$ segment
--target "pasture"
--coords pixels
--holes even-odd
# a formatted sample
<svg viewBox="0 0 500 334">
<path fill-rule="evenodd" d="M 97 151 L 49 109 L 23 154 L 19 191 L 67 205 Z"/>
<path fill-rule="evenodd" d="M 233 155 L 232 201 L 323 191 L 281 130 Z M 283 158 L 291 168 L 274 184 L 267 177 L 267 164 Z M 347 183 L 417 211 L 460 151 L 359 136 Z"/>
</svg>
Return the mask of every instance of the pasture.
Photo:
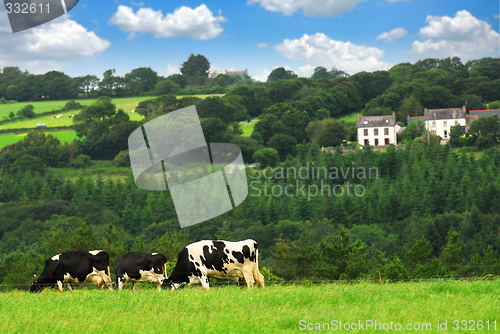
<svg viewBox="0 0 500 334">
<path fill-rule="evenodd" d="M 254 118 L 256 119 L 252 119 L 250 122 L 242 121 L 244 122 L 239 122 L 240 127 L 243 132 L 242 136 L 246 137 L 250 137 L 254 129 L 255 124 L 258 122 L 258 118 Z"/>
<path fill-rule="evenodd" d="M 264 289 L 249 290 L 232 285 L 213 287 L 208 292 L 195 287 L 189 287 L 175 291 L 159 291 L 140 285 L 136 293 L 130 290 L 116 291 L 80 288 L 73 293 L 66 290 L 61 294 L 49 288 L 38 294 L 21 291 L 0 293 L 0 331 L 6 333 L 62 333 L 86 331 L 96 333 L 284 333 L 309 331 L 307 326 L 313 330 L 318 322 L 322 326 L 342 325 L 363 323 L 365 327 L 358 332 L 367 333 L 381 332 L 374 329 L 375 321 L 383 326 L 410 325 L 421 330 L 409 330 L 409 332 L 437 332 L 438 321 L 441 325 L 446 321 L 448 331 L 456 332 L 453 326 L 464 326 L 461 321 L 466 320 L 469 329 L 482 327 L 481 332 L 498 332 L 500 324 L 500 279 L 486 281 L 430 281 L 383 284 L 370 283 L 303 285 L 269 285 Z M 367 328 L 366 321 L 373 321 L 372 327 Z"/>
<path fill-rule="evenodd" d="M 22 134 L 16 134 L 0 135 L 0 150 L 4 147 L 17 142 L 23 139 L 26 134 L 26 133 Z M 72 141 L 72 140 L 76 138 L 76 132 L 74 131 L 60 131 L 56 132 L 46 132 L 46 134 L 51 134 L 55 137 L 59 139 L 61 143 L 68 142 L 68 143 Z"/>
</svg>

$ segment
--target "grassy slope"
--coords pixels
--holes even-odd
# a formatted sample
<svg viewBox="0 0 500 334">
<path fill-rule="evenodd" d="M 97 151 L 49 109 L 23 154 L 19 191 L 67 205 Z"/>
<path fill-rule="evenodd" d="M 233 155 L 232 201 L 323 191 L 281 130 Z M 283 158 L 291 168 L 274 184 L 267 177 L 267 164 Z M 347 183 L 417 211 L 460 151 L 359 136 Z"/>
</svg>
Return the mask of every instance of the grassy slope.
<svg viewBox="0 0 500 334">
<path fill-rule="evenodd" d="M 20 140 L 24 138 L 25 135 L 26 137 L 26 133 L 22 134 L 15 134 L 1 135 L 0 138 L 0 150 L 4 147 L 11 144 L 15 143 Z M 74 131 L 60 131 L 58 132 L 48 132 L 46 133 L 51 134 L 57 138 L 61 141 L 61 143 L 67 142 L 71 142 L 72 140 L 76 138 L 76 132 Z"/>
<path fill-rule="evenodd" d="M 35 128 L 37 123 L 45 123 L 48 128 L 60 126 L 69 126 L 73 124 L 73 119 L 67 116 L 77 114 L 79 110 L 74 110 L 60 113 L 64 116 L 58 119 L 52 115 L 31 119 L 22 119 L 0 125 L 0 129 Z M 39 102 L 31 102 L 13 103 L 0 105 L 0 120 L 12 111 L 15 113 L 26 105 L 31 104 L 35 107 L 35 113 L 40 113 L 55 110 L 60 110 L 69 101 L 41 101 Z M 136 113 L 132 114 L 131 111 L 135 109 L 139 102 L 153 97 L 129 97 L 125 98 L 117 98 L 113 100 L 118 109 L 123 109 L 129 115 L 131 120 L 139 120 L 144 119 L 142 115 Z M 0 149 L 21 139 L 23 135 L 12 135 L 0 135 Z M 57 132 L 57 137 L 63 141 L 69 141 L 75 138 L 74 131 Z M 95 100 L 77 100 L 76 101 L 85 106 L 90 104 Z M 198 97 L 205 98 L 208 96 L 221 96 L 224 94 L 214 94 L 212 95 L 198 95 Z M 178 96 L 180 99 L 182 96 Z"/>
<path fill-rule="evenodd" d="M 243 132 L 242 136 L 246 137 L 250 137 L 254 129 L 254 127 L 258 120 L 258 118 L 254 119 L 249 122 L 240 122 L 240 128 L 241 128 Z"/>
<path fill-rule="evenodd" d="M 262 290 L 258 289 L 250 291 L 233 286 L 213 287 L 208 293 L 192 286 L 175 292 L 154 290 L 140 287 L 137 293 L 125 291 L 76 290 L 73 294 L 66 290 L 61 294 L 52 290 L 33 295 L 26 292 L 2 293 L 0 299 L 0 332 L 24 333 L 57 332 L 65 333 L 85 331 L 95 333 L 282 333 L 299 332 L 299 321 L 303 320 L 307 323 L 330 323 L 334 320 L 350 323 L 369 320 L 385 323 L 400 323 L 404 327 L 408 323 L 430 323 L 433 332 L 437 332 L 437 322 L 448 321 L 448 332 L 453 329 L 453 320 L 497 320 L 497 332 L 500 326 L 499 279 L 495 281 L 437 281 L 390 284 L 358 283 L 350 285 L 338 284 L 329 284 L 309 286 L 269 286 Z M 374 333 L 374 328 L 366 329 L 361 333 Z M 490 324 L 490 330 L 485 332 L 495 332 Z"/>
</svg>

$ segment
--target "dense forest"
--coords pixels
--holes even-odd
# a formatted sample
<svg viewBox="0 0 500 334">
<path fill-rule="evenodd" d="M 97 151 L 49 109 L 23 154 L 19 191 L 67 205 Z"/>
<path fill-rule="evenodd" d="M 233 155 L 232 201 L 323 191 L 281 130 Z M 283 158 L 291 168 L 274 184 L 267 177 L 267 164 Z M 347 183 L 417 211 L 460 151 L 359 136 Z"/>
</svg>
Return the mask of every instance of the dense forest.
<svg viewBox="0 0 500 334">
<path fill-rule="evenodd" d="M 65 145 L 41 131 L 32 131 L 21 141 L 0 151 L 0 282 L 5 286 L 30 283 L 33 274 L 41 271 L 45 259 L 57 253 L 73 249 L 104 249 L 110 253 L 112 268 L 121 254 L 131 250 L 163 252 L 170 261 L 175 261 L 177 252 L 191 241 L 216 238 L 231 240 L 254 238 L 259 244 L 262 265 L 267 278 L 292 280 L 393 279 L 481 276 L 500 273 L 500 161 L 498 121 L 478 126 L 475 133 L 467 134 L 475 148 L 458 150 L 450 143 L 443 145 L 434 140 L 429 144 L 416 133 L 407 134 L 397 147 L 391 146 L 385 151 L 374 151 L 370 146 L 362 150 L 322 152 L 321 146 L 337 146 L 345 140 L 356 141 L 355 123 L 338 121 L 335 117 L 361 111 L 366 115 L 397 114 L 398 121 L 405 121 L 407 116 L 422 115 L 424 108 L 446 108 L 467 105 L 467 109 L 487 109 L 500 101 L 500 58 L 487 58 L 461 63 L 458 58 L 431 59 L 397 65 L 389 70 L 348 76 L 341 71 L 318 68 L 312 78 L 296 78 L 290 71 L 275 69 L 265 84 L 249 82 L 227 84 L 225 96 L 201 99 L 164 94 L 141 101 L 135 110 L 145 116 L 142 122 L 134 122 L 106 96 L 101 96 L 75 116 L 73 127 L 79 138 Z M 195 104 L 207 142 L 229 142 L 240 146 L 246 163 L 259 163 L 260 167 L 247 168 L 249 197 L 232 211 L 206 222 L 180 230 L 170 192 L 148 191 L 138 189 L 131 174 L 127 146 L 128 135 L 143 123 L 163 114 Z M 244 137 L 238 122 L 257 118 L 252 137 Z M 208 87 L 218 76 L 204 82 L 192 76 L 185 87 Z M 0 82 L 9 77 L 4 68 Z"/>
</svg>

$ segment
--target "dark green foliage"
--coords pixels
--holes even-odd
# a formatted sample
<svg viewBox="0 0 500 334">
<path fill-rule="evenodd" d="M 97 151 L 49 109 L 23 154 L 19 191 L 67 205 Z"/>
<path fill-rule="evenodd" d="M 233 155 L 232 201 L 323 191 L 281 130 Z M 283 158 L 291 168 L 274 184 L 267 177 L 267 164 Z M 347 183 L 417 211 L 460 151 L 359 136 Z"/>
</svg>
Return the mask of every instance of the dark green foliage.
<svg viewBox="0 0 500 334">
<path fill-rule="evenodd" d="M 69 166 L 75 168 L 87 168 L 91 166 L 93 162 L 92 161 L 90 157 L 86 155 L 80 154 L 74 159 L 69 162 Z"/>
<path fill-rule="evenodd" d="M 180 70 L 182 74 L 187 80 L 189 84 L 194 85 L 199 85 L 204 83 L 208 77 L 210 67 L 210 63 L 206 57 L 202 55 L 198 54 L 198 55 L 191 54 L 186 61 L 182 63 Z"/>
<path fill-rule="evenodd" d="M 293 156 L 297 154 L 295 152 L 296 150 L 297 140 L 294 138 L 285 134 L 276 134 L 268 141 L 268 146 L 274 148 L 279 154 L 281 159 L 284 160 L 289 155 Z"/>
<path fill-rule="evenodd" d="M 264 148 L 255 152 L 253 156 L 253 160 L 254 160 L 259 164 L 261 168 L 272 167 L 277 165 L 278 160 L 279 156 L 278 151 L 277 151 L 273 148 Z"/>
<path fill-rule="evenodd" d="M 122 151 L 115 157 L 114 162 L 115 166 L 120 167 L 129 167 L 131 166 L 130 157 L 128 149 Z"/>
<path fill-rule="evenodd" d="M 67 102 L 62 110 L 77 110 L 83 107 L 82 106 L 80 103 L 73 100 Z"/>
<path fill-rule="evenodd" d="M 156 83 L 155 88 L 156 93 L 160 95 L 175 94 L 181 89 L 180 85 L 170 80 L 164 80 Z"/>
<path fill-rule="evenodd" d="M 272 82 L 280 80 L 287 80 L 299 77 L 292 71 L 286 69 L 282 67 L 278 67 L 273 70 L 269 75 L 267 79 L 267 83 Z"/>
<path fill-rule="evenodd" d="M 343 144 L 344 140 L 347 141 L 349 138 L 349 132 L 341 122 L 334 120 L 330 120 L 324 124 L 320 131 L 316 141 L 318 145 L 325 147 L 334 147 Z"/>
<path fill-rule="evenodd" d="M 417 121 L 410 122 L 405 128 L 402 132 L 397 134 L 398 138 L 398 141 L 409 141 L 422 136 L 424 134 L 425 130 L 425 124 L 419 119 L 417 119 Z M 451 138 L 451 133 L 450 136 Z"/>
<path fill-rule="evenodd" d="M 27 105 L 25 106 L 17 112 L 17 116 L 20 117 L 33 118 L 35 115 L 34 109 L 33 105 Z"/>
</svg>

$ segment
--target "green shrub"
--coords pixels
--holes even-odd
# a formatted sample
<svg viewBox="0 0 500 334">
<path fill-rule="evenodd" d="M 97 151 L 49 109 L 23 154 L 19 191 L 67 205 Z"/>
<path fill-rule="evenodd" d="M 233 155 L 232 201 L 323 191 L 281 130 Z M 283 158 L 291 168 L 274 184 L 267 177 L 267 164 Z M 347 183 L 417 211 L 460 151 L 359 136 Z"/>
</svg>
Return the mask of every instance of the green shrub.
<svg viewBox="0 0 500 334">
<path fill-rule="evenodd" d="M 78 168 L 86 168 L 91 166 L 93 162 L 89 156 L 82 154 L 80 154 L 73 160 L 69 162 L 69 166 L 71 167 Z"/>
<path fill-rule="evenodd" d="M 257 163 L 259 163 L 261 168 L 272 167 L 276 166 L 276 165 L 278 161 L 279 155 L 277 150 L 273 148 L 265 148 L 259 150 L 254 153 L 253 158 Z"/>
<path fill-rule="evenodd" d="M 33 105 L 27 105 L 25 106 L 17 112 L 17 115 L 21 117 L 32 118 L 35 116 L 34 108 Z"/>
<path fill-rule="evenodd" d="M 114 160 L 114 165 L 118 167 L 129 167 L 131 166 L 129 152 L 128 150 L 124 150 L 117 154 Z"/>
<path fill-rule="evenodd" d="M 74 110 L 79 109 L 83 107 L 80 103 L 73 100 L 71 100 L 66 103 L 63 109 L 64 110 Z"/>
<path fill-rule="evenodd" d="M 6 104 L 7 102 L 5 98 L 3 97 L 1 98 L 0 99 L 0 104 Z"/>
</svg>

